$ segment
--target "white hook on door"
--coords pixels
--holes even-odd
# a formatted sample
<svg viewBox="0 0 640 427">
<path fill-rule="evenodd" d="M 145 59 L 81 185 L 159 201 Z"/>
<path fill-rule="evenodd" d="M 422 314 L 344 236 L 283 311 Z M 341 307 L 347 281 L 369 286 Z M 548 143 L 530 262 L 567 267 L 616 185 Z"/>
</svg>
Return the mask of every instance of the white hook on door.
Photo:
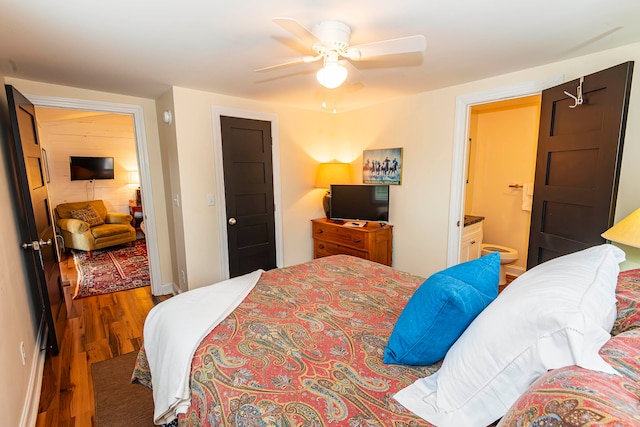
<svg viewBox="0 0 640 427">
<path fill-rule="evenodd" d="M 570 97 L 574 100 L 574 105 L 568 107 L 571 108 L 575 108 L 579 105 L 582 105 L 584 101 L 583 98 L 583 89 L 584 77 L 580 77 L 580 82 L 578 87 L 577 88 L 577 97 L 572 94 L 564 90 L 564 94 Z"/>
</svg>

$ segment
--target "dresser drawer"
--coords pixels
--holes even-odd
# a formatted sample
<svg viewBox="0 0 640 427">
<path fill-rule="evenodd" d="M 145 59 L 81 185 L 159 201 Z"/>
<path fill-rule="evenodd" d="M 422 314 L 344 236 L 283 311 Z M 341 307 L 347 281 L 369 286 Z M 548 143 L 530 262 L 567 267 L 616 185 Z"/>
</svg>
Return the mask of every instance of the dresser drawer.
<svg viewBox="0 0 640 427">
<path fill-rule="evenodd" d="M 342 223 L 322 218 L 312 220 L 312 234 L 314 249 L 314 258 L 343 254 L 350 255 L 391 266 L 392 262 L 392 226 L 388 224 L 370 223 L 361 228 L 347 227 L 342 225 Z"/>
<path fill-rule="evenodd" d="M 327 240 L 332 242 L 338 244 L 358 249 L 367 250 L 367 240 L 365 233 L 361 230 L 354 228 L 318 223 L 314 222 L 312 226 L 313 228 L 313 238 L 316 239 Z"/>
<path fill-rule="evenodd" d="M 317 258 L 333 255 L 338 255 L 342 254 L 355 256 L 361 258 L 367 259 L 368 257 L 367 252 L 357 250 L 353 248 L 330 242 L 321 240 L 314 240 L 314 257 Z"/>
</svg>

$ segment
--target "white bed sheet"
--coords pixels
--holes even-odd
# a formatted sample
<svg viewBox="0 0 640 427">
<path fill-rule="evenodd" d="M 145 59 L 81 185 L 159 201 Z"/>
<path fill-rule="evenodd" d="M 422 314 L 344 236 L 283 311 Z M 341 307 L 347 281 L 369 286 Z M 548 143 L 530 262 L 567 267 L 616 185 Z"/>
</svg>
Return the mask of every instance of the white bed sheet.
<svg viewBox="0 0 640 427">
<path fill-rule="evenodd" d="M 180 294 L 165 301 L 152 309 L 145 320 L 144 331 L 144 344 L 152 381 L 154 404 L 154 424 L 165 424 L 176 418 L 178 413 L 185 413 L 190 403 L 190 388 L 189 381 L 191 361 L 197 347 L 204 337 L 239 305 L 254 287 L 264 270 L 257 270 L 248 274 Z"/>
</svg>

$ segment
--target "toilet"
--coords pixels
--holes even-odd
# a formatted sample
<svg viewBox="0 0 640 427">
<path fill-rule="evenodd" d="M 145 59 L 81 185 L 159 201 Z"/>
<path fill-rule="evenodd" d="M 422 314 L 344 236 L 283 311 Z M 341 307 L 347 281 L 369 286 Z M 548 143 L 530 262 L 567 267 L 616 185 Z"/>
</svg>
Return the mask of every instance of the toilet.
<svg viewBox="0 0 640 427">
<path fill-rule="evenodd" d="M 500 255 L 500 278 L 499 285 L 503 285 L 506 284 L 506 269 L 505 265 L 515 262 L 518 258 L 518 251 L 512 248 L 504 246 L 487 243 L 483 243 L 481 246 L 481 255 L 484 256 L 497 251 Z"/>
</svg>

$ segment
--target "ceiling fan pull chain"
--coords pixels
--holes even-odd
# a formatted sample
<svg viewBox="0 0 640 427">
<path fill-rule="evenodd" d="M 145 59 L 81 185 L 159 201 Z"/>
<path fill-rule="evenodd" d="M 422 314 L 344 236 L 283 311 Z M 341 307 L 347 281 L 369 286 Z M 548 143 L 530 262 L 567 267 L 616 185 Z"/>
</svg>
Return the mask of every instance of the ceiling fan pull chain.
<svg viewBox="0 0 640 427">
<path fill-rule="evenodd" d="M 322 103 L 321 105 L 322 109 L 326 109 L 327 106 L 326 101 L 326 90 L 324 86 L 322 86 Z"/>
</svg>

